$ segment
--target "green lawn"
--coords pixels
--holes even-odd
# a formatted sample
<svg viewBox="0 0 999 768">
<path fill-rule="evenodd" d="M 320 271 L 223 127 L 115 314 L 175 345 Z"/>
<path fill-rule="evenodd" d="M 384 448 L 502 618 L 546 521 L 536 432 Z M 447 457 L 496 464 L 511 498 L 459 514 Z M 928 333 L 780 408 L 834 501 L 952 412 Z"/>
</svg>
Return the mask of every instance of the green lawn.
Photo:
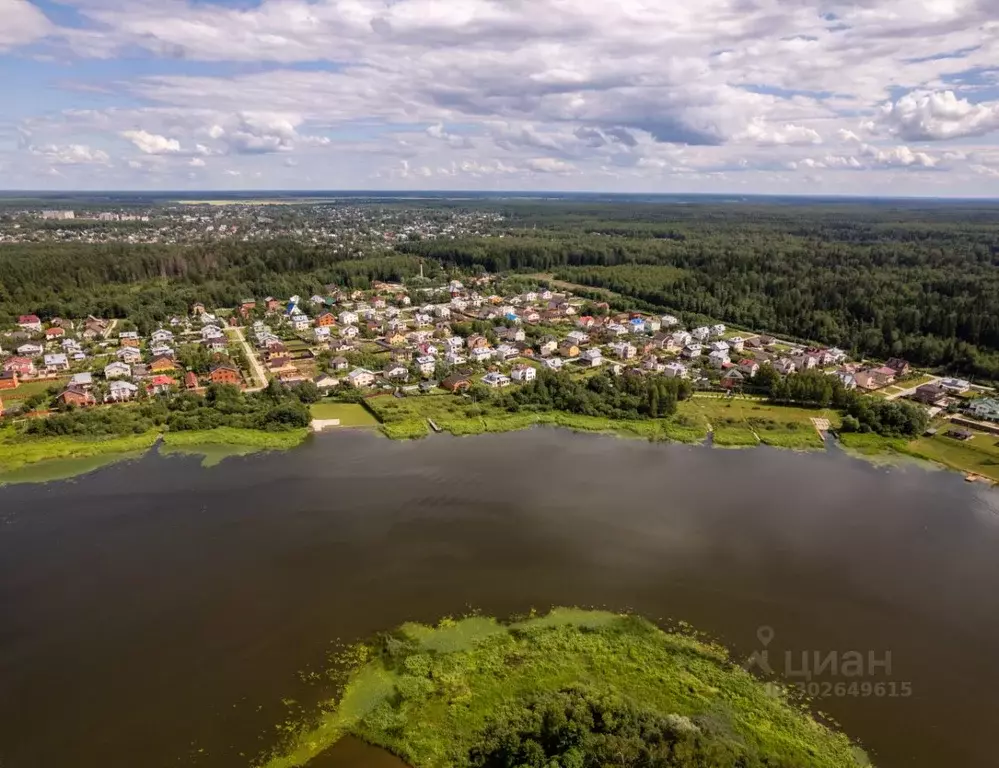
<svg viewBox="0 0 999 768">
<path fill-rule="evenodd" d="M 363 405 L 348 403 L 324 402 L 313 404 L 310 408 L 313 419 L 326 420 L 339 419 L 342 427 L 378 427 L 378 421 Z"/>
<path fill-rule="evenodd" d="M 21 382 L 16 390 L 4 390 L 0 391 L 0 399 L 10 402 L 23 400 L 36 394 L 44 393 L 50 388 L 54 386 L 62 388 L 67 384 L 70 378 L 62 378 L 55 380 L 37 381 Z"/>
</svg>

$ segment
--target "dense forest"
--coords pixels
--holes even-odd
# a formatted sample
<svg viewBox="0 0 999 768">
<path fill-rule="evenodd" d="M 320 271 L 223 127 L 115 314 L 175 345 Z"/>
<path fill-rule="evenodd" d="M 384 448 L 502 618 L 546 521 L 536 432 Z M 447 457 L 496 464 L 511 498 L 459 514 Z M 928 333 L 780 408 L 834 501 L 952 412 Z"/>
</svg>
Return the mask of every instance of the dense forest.
<svg viewBox="0 0 999 768">
<path fill-rule="evenodd" d="M 35 313 L 45 319 L 58 316 L 76 318 L 88 316 L 130 318 L 143 333 L 173 315 L 186 314 L 196 300 L 211 306 L 235 306 L 246 297 L 254 297 L 322 294 L 329 283 L 367 287 L 372 280 L 398 280 L 419 273 L 419 261 L 416 257 L 388 253 L 359 257 L 346 256 L 327 247 L 306 245 L 287 240 L 277 240 L 265 243 L 222 242 L 194 246 L 111 244 L 32 244 L 4 245 L 0 251 L 0 324 L 8 323 L 22 313 Z"/>
<path fill-rule="evenodd" d="M 891 208 L 760 206 L 573 206 L 564 204 L 510 210 L 511 221 L 522 226 L 506 236 L 417 242 L 400 246 L 401 251 L 466 269 L 500 272 L 510 270 L 550 274 L 559 279 L 613 291 L 636 308 L 659 308 L 681 314 L 686 320 L 717 319 L 745 328 L 839 346 L 858 354 L 882 358 L 900 356 L 922 365 L 945 367 L 975 376 L 999 379 L 999 209 L 950 206 L 896 211 Z"/>
</svg>

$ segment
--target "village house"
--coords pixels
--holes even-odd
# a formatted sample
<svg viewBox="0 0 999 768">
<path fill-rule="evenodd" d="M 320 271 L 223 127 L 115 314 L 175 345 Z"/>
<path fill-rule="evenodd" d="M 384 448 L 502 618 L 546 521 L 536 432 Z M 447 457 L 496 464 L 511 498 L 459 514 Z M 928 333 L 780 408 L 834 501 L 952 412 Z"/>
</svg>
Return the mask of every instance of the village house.
<svg viewBox="0 0 999 768">
<path fill-rule="evenodd" d="M 786 376 L 795 373 L 797 369 L 795 364 L 792 360 L 785 358 L 781 358 L 771 363 L 772 367 L 779 373 Z"/>
<path fill-rule="evenodd" d="M 20 384 L 18 374 L 14 371 L 4 371 L 0 373 L 0 390 L 16 390 Z"/>
<path fill-rule="evenodd" d="M 715 350 L 710 352 L 708 356 L 709 362 L 714 368 L 721 369 L 728 365 L 731 361 L 727 352 L 719 350 Z"/>
<path fill-rule="evenodd" d="M 492 388 L 502 388 L 510 385 L 512 379 L 501 373 L 493 371 L 488 373 L 481 379 L 483 383 Z"/>
<path fill-rule="evenodd" d="M 687 367 L 678 362 L 669 362 L 664 367 L 663 374 L 668 377 L 675 378 L 687 378 L 688 372 Z"/>
<path fill-rule="evenodd" d="M 68 358 L 64 353 L 56 353 L 54 354 L 48 354 L 44 356 L 44 365 L 50 372 L 65 371 L 69 369 L 70 365 Z"/>
<path fill-rule="evenodd" d="M 692 337 L 702 342 L 707 340 L 711 335 L 711 329 L 705 325 L 694 329 L 691 333 Z"/>
<path fill-rule="evenodd" d="M 320 326 L 313 328 L 313 338 L 315 342 L 320 343 L 328 341 L 330 337 L 330 327 Z"/>
<path fill-rule="evenodd" d="M 79 388 L 69 387 L 62 392 L 56 398 L 58 403 L 66 407 L 87 407 L 95 405 L 96 401 L 91 393 Z"/>
<path fill-rule="evenodd" d="M 558 350 L 560 355 L 567 359 L 572 359 L 577 358 L 580 354 L 580 350 L 578 346 L 570 340 L 567 339 L 558 345 Z"/>
<path fill-rule="evenodd" d="M 312 323 L 308 316 L 301 314 L 294 314 L 291 318 L 291 322 L 294 329 L 298 332 L 305 331 L 311 327 Z"/>
<path fill-rule="evenodd" d="M 642 317 L 634 317 L 629 322 L 630 332 L 636 334 L 646 333 L 647 323 Z"/>
<path fill-rule="evenodd" d="M 742 353 L 745 346 L 745 339 L 740 336 L 736 336 L 728 339 L 727 343 L 731 351 Z"/>
<path fill-rule="evenodd" d="M 320 391 L 326 392 L 339 386 L 340 382 L 339 378 L 327 373 L 316 376 L 313 380 L 313 382 Z"/>
<path fill-rule="evenodd" d="M 832 374 L 838 379 L 845 389 L 849 391 L 855 390 L 858 385 L 855 374 L 853 372 L 845 370 L 837 370 Z"/>
<path fill-rule="evenodd" d="M 156 375 L 146 385 L 147 391 L 151 394 L 168 394 L 173 388 L 175 383 L 173 379 L 165 375 Z"/>
<path fill-rule="evenodd" d="M 198 389 L 199 385 L 199 381 L 197 375 L 194 371 L 187 371 L 185 374 L 184 381 L 185 387 L 190 390 Z"/>
<path fill-rule="evenodd" d="M 897 377 L 903 377 L 909 374 L 911 370 L 911 367 L 909 363 L 903 359 L 899 358 L 890 358 L 886 363 L 885 367 L 892 369 Z"/>
<path fill-rule="evenodd" d="M 930 383 L 917 387 L 911 398 L 925 405 L 935 406 L 941 403 L 948 395 L 947 390 L 938 383 Z"/>
<path fill-rule="evenodd" d="M 544 366 L 550 370 L 557 371 L 561 370 L 564 365 L 564 360 L 560 357 L 548 357 L 541 361 Z"/>
<path fill-rule="evenodd" d="M 451 349 L 446 354 L 444 358 L 447 365 L 453 367 L 462 365 L 467 362 L 467 358 L 463 356 L 455 349 Z"/>
<path fill-rule="evenodd" d="M 314 324 L 318 327 L 333 327 L 336 323 L 336 318 L 331 312 L 326 312 L 317 317 Z"/>
<path fill-rule="evenodd" d="M 522 383 L 530 382 L 535 380 L 537 376 L 537 372 L 535 368 L 529 365 L 518 365 L 513 368 L 511 372 L 511 377 L 514 381 Z"/>
<path fill-rule="evenodd" d="M 728 354 L 730 350 L 730 345 L 724 341 L 714 341 L 709 343 L 708 348 L 709 355 L 712 352 L 720 352 Z"/>
<path fill-rule="evenodd" d="M 695 359 L 701 356 L 703 348 L 700 344 L 692 343 L 684 347 L 681 353 L 681 357 L 688 359 Z"/>
<path fill-rule="evenodd" d="M 137 395 L 138 391 L 138 386 L 128 381 L 115 380 L 110 383 L 109 388 L 109 392 L 105 399 L 105 402 L 122 402 L 129 401 Z"/>
<path fill-rule="evenodd" d="M 156 344 L 163 344 L 165 345 L 173 343 L 174 339 L 174 335 L 171 331 L 163 329 L 158 329 L 151 334 L 150 339 L 151 343 Z"/>
<path fill-rule="evenodd" d="M 754 376 L 758 373 L 760 366 L 754 359 L 745 358 L 739 361 L 738 366 L 739 369 L 748 379 Z"/>
<path fill-rule="evenodd" d="M 982 398 L 974 401 L 968 406 L 968 413 L 974 417 L 982 420 L 993 421 L 999 421 L 999 399 L 991 398 Z"/>
<path fill-rule="evenodd" d="M 491 359 L 494 354 L 494 350 L 487 347 L 476 347 L 470 351 L 471 358 L 474 362 L 481 363 Z"/>
<path fill-rule="evenodd" d="M 240 386 L 242 383 L 242 378 L 238 369 L 234 365 L 224 363 L 213 366 L 210 371 L 209 376 L 210 381 L 214 384 Z"/>
<path fill-rule="evenodd" d="M 397 331 L 390 331 L 384 338 L 385 343 L 391 346 L 402 346 L 406 344 L 407 340 L 405 335 Z"/>
<path fill-rule="evenodd" d="M 432 356 L 428 355 L 426 356 L 421 356 L 416 358 L 416 363 L 422 375 L 426 376 L 430 376 L 433 374 L 436 367 L 436 359 Z"/>
<path fill-rule="evenodd" d="M 942 379 L 937 383 L 942 387 L 950 394 L 962 394 L 968 391 L 971 386 L 970 382 L 965 380 L 947 377 Z"/>
<path fill-rule="evenodd" d="M 43 354 L 43 347 L 40 345 L 32 342 L 21 345 L 16 349 L 19 356 L 35 358 Z"/>
<path fill-rule="evenodd" d="M 350 311 L 342 311 L 339 316 L 339 321 L 341 325 L 348 326 L 356 325 L 359 321 L 359 317 L 357 313 Z"/>
<path fill-rule="evenodd" d="M 45 331 L 46 341 L 52 341 L 64 337 L 66 332 L 63 328 L 59 327 L 51 327 Z"/>
<path fill-rule="evenodd" d="M 592 348 L 583 351 L 580 355 L 580 358 L 586 367 L 599 367 L 604 362 L 601 350 L 596 348 Z"/>
<path fill-rule="evenodd" d="M 330 363 L 331 369 L 338 372 L 345 371 L 349 368 L 349 361 L 345 357 L 339 356 L 332 359 Z"/>
<path fill-rule="evenodd" d="M 858 389 L 870 391 L 880 388 L 882 385 L 874 374 L 869 371 L 860 371 L 853 375 Z"/>
<path fill-rule="evenodd" d="M 891 385 L 895 381 L 896 374 L 895 370 L 886 366 L 882 366 L 871 370 L 869 372 L 875 379 L 880 387 Z"/>
<path fill-rule="evenodd" d="M 209 351 L 216 353 L 225 351 L 227 347 L 227 342 L 225 338 L 215 337 L 204 341 L 203 344 Z M 156 350 L 160 353 L 156 356 L 168 357 L 172 358 L 173 354 L 172 350 Z"/>
<path fill-rule="evenodd" d="M 722 375 L 720 383 L 723 388 L 731 390 L 740 388 L 743 384 L 746 377 L 741 371 L 736 368 L 732 368 Z"/>
<path fill-rule="evenodd" d="M 628 342 L 617 342 L 610 345 L 610 349 L 616 357 L 622 360 L 630 360 L 637 356 L 637 348 Z"/>
<path fill-rule="evenodd" d="M 192 305 L 191 314 L 197 316 L 204 314 L 206 310 L 206 308 L 204 304 L 200 302 L 197 302 Z"/>
<path fill-rule="evenodd" d="M 519 356 L 519 350 L 515 347 L 509 344 L 499 344 L 495 349 L 495 356 L 501 360 L 508 360 Z"/>
<path fill-rule="evenodd" d="M 24 357 L 12 357 L 4 361 L 3 367 L 4 373 L 15 373 L 19 376 L 34 376 L 36 372 L 34 361 Z"/>
<path fill-rule="evenodd" d="M 630 332 L 629 328 L 619 323 L 611 323 L 606 326 L 605 331 L 609 336 L 616 337 L 625 336 Z"/>
<path fill-rule="evenodd" d="M 651 354 L 644 357 L 642 361 L 642 369 L 655 373 L 661 373 L 665 371 L 665 363 L 654 355 Z"/>
<path fill-rule="evenodd" d="M 174 362 L 171 358 L 165 356 L 161 356 L 153 359 L 149 365 L 149 370 L 155 374 L 175 370 L 176 366 Z"/>
<path fill-rule="evenodd" d="M 497 337 L 502 340 L 509 342 L 525 341 L 526 337 L 525 331 L 521 327 L 504 328 L 497 329 Z"/>
<path fill-rule="evenodd" d="M 539 351 L 542 356 L 548 356 L 554 354 L 558 347 L 558 341 L 552 337 L 544 337 L 539 343 Z"/>
<path fill-rule="evenodd" d="M 42 323 L 39 317 L 33 314 L 23 315 L 18 318 L 17 325 L 25 331 L 37 333 L 42 331 Z"/>
<path fill-rule="evenodd" d="M 89 372 L 81 372 L 73 375 L 69 381 L 67 386 L 90 390 L 94 384 L 93 375 Z"/>
<path fill-rule="evenodd" d="M 122 348 L 117 351 L 116 356 L 120 361 L 130 364 L 132 364 L 140 362 L 142 358 L 142 354 L 138 349 L 130 348 Z"/>
<path fill-rule="evenodd" d="M 566 336 L 566 340 L 578 345 L 582 345 L 587 343 L 591 340 L 589 334 L 581 331 L 570 331 Z"/>
<path fill-rule="evenodd" d="M 466 390 L 471 386 L 471 380 L 467 375 L 459 374 L 452 374 L 445 378 L 440 385 L 444 390 L 451 392 L 458 392 Z"/>
<path fill-rule="evenodd" d="M 403 382 L 408 380 L 409 376 L 409 372 L 408 368 L 400 363 L 390 363 L 383 369 L 382 374 L 383 377 L 388 380 Z"/>
<path fill-rule="evenodd" d="M 354 325 L 344 325 L 339 330 L 339 337 L 346 339 L 354 339 L 358 337 L 360 332 L 358 328 Z"/>
<path fill-rule="evenodd" d="M 367 369 L 361 368 L 356 368 L 346 377 L 348 384 L 356 388 L 361 388 L 373 386 L 375 379 L 375 374 Z"/>
</svg>

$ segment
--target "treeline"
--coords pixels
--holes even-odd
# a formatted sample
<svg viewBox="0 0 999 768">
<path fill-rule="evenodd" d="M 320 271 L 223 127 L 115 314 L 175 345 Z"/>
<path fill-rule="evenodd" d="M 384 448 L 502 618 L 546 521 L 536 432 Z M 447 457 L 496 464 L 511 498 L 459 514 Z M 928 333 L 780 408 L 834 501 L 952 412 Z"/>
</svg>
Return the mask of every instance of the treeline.
<svg viewBox="0 0 999 768">
<path fill-rule="evenodd" d="M 560 279 L 615 291 L 642 304 L 669 310 L 689 318 L 709 317 L 756 330 L 835 345 L 862 355 L 883 358 L 900 355 L 920 365 L 941 366 L 977 377 L 999 378 L 999 208 L 949 207 L 900 210 L 850 207 L 738 206 L 692 207 L 635 205 L 563 206 L 518 209 L 521 223 L 537 227 L 508 236 L 403 244 L 402 251 L 470 270 L 552 272 Z"/>
<path fill-rule="evenodd" d="M 689 381 L 655 376 L 615 376 L 608 374 L 599 374 L 584 380 L 574 379 L 568 373 L 543 370 L 536 379 L 502 395 L 497 400 L 497 404 L 512 412 L 558 410 L 582 415 L 618 419 L 662 418 L 674 415 L 678 401 L 689 398 L 693 390 Z"/>
<path fill-rule="evenodd" d="M 185 314 L 196 300 L 211 306 L 234 306 L 247 297 L 323 294 L 328 283 L 365 288 L 374 280 L 400 281 L 419 273 L 419 260 L 411 256 L 390 254 L 353 258 L 323 246 L 306 246 L 286 239 L 263 243 L 227 242 L 197 245 L 59 244 L 54 243 L 7 245 L 0 249 L 0 324 L 11 323 L 19 314 L 34 313 L 46 320 L 55 316 L 77 318 L 88 316 L 131 318 L 144 333 L 171 316 Z"/>
<path fill-rule="evenodd" d="M 816 371 L 809 371 L 783 378 L 770 365 L 764 365 L 751 381 L 753 386 L 767 393 L 774 403 L 789 405 L 802 405 L 825 408 L 835 408 L 845 412 L 842 425 L 843 431 L 871 432 L 890 437 L 915 437 L 923 434 L 928 427 L 929 417 L 925 409 L 913 403 L 899 399 L 891 401 L 881 398 L 859 394 L 854 390 L 848 390 L 838 378 Z"/>
<path fill-rule="evenodd" d="M 288 390 L 273 380 L 266 390 L 255 393 L 244 393 L 234 386 L 210 385 L 204 396 L 185 392 L 169 398 L 155 397 L 130 407 L 74 409 L 45 418 L 32 420 L 24 427 L 24 434 L 38 437 L 79 436 L 93 437 L 138 434 L 165 427 L 172 431 L 206 430 L 223 427 L 276 431 L 305 428 L 312 420 L 307 405 L 318 397 L 314 386 Z"/>
</svg>

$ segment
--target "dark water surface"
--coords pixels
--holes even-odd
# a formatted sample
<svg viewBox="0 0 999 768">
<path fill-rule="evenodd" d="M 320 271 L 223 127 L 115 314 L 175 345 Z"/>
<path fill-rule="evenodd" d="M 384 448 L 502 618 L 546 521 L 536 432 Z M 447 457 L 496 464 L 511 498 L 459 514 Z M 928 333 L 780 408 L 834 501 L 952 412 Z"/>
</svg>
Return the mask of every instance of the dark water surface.
<svg viewBox="0 0 999 768">
<path fill-rule="evenodd" d="M 771 626 L 770 661 L 781 672 L 785 652 L 891 654 L 891 674 L 862 678 L 911 685 L 912 696 L 834 696 L 819 703 L 874 752 L 881 768 L 998 765 L 991 736 L 999 713 L 999 492 L 963 482 L 959 475 L 915 468 L 880 469 L 839 454 L 804 455 L 767 449 L 732 451 L 660 445 L 541 429 L 504 435 L 398 443 L 360 432 L 326 435 L 290 453 L 234 459 L 207 471 L 194 459 L 151 456 L 73 481 L 0 489 L 0 764 L 3 768 L 242 767 L 271 744 L 288 711 L 281 698 L 312 701 L 323 692 L 299 679 L 298 671 L 321 668 L 334 640 L 356 640 L 408 620 L 431 621 L 473 608 L 501 616 L 559 604 L 634 610 L 651 618 L 685 620 L 729 645 L 742 658 L 761 648 L 758 629 Z"/>
</svg>

